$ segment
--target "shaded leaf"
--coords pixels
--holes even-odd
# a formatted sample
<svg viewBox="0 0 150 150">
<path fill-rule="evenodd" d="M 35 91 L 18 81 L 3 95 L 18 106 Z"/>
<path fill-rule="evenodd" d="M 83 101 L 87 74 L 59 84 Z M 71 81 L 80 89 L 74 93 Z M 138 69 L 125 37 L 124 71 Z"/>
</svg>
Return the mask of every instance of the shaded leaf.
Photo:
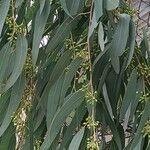
<svg viewBox="0 0 150 150">
<path fill-rule="evenodd" d="M 0 84 L 1 88 L 2 88 L 2 86 L 5 76 L 6 70 L 9 65 L 9 60 L 11 52 L 12 54 L 12 49 L 10 45 L 10 43 L 6 43 L 8 44 L 4 45 L 0 52 Z M 2 90 L 4 89 L 2 89 L 0 89 Z"/>
<path fill-rule="evenodd" d="M 104 51 L 104 43 L 105 45 L 104 38 L 104 32 L 103 27 L 101 22 L 99 23 L 98 32 L 98 40 L 101 50 Z"/>
<path fill-rule="evenodd" d="M 71 142 L 69 146 L 69 150 L 78 150 L 82 139 L 84 134 L 85 127 L 82 127 L 79 132 L 75 135 Z"/>
<path fill-rule="evenodd" d="M 70 15 L 71 19 L 72 17 L 67 7 L 66 0 L 60 0 L 61 5 L 64 10 L 69 17 Z"/>
<path fill-rule="evenodd" d="M 6 114 L 2 123 L 0 127 L 0 136 L 2 136 L 4 132 L 5 132 L 9 125 L 12 119 L 12 117 L 14 113 L 17 109 L 20 103 L 22 96 L 25 86 L 25 80 L 23 76 L 20 76 L 20 77 L 15 84 L 12 89 L 10 100 L 7 110 Z"/>
<path fill-rule="evenodd" d="M 58 107 L 59 107 L 59 103 L 60 95 L 62 87 L 62 86 L 64 79 L 64 75 L 62 75 L 57 81 L 50 89 L 48 97 L 47 108 L 47 118 L 46 116 L 47 123 L 47 127 L 49 127 L 56 112 Z"/>
<path fill-rule="evenodd" d="M 16 46 L 16 55 L 15 60 L 14 67 L 13 71 L 11 75 L 7 81 L 6 83 L 5 90 L 6 92 L 13 84 L 14 86 L 14 84 L 20 75 L 22 71 L 26 60 L 27 52 L 27 42 L 25 37 L 21 35 L 19 37 L 18 35 Z"/>
<path fill-rule="evenodd" d="M 106 0 L 105 2 L 105 6 L 107 10 L 111 10 L 116 9 L 119 5 L 119 0 Z"/>
<path fill-rule="evenodd" d="M 23 0 L 16 0 L 15 3 L 15 7 L 17 8 L 21 6 L 21 4 L 25 1 Z"/>
<path fill-rule="evenodd" d="M 97 22 L 99 19 L 103 14 L 103 0 L 95 0 L 95 4 L 94 4 L 96 16 L 96 17 Z"/>
<path fill-rule="evenodd" d="M 62 106 L 57 112 L 54 117 L 49 128 L 48 127 L 48 132 L 46 137 L 40 149 L 43 150 L 47 150 L 50 146 L 55 138 L 61 127 L 65 121 L 66 117 L 70 114 L 72 110 L 78 107 L 84 99 L 84 93 L 81 91 L 77 91 L 76 93 L 72 94 L 67 97 L 66 98 L 65 102 Z"/>
<path fill-rule="evenodd" d="M 129 31 L 129 35 L 128 39 L 129 45 L 129 54 L 127 64 L 127 68 L 130 63 L 132 59 L 134 53 L 135 45 L 136 33 L 136 29 L 134 24 L 132 20 L 130 22 Z"/>
<path fill-rule="evenodd" d="M 150 108 L 149 110 L 150 106 L 150 100 L 148 99 L 145 105 L 145 106 L 141 119 L 137 130 L 135 134 L 134 138 L 132 142 L 131 149 L 133 149 L 138 143 L 138 141 L 142 133 L 141 133 L 145 125 L 149 118 L 150 114 Z"/>
<path fill-rule="evenodd" d="M 10 4 L 10 0 L 1 0 L 0 3 L 0 15 L 1 13 L 0 18 L 0 37 L 1 35 L 1 31 L 2 33 L 3 26 L 5 22 L 6 17 L 9 10 Z"/>
<path fill-rule="evenodd" d="M 76 59 L 72 61 L 70 65 L 68 66 L 67 73 L 66 73 L 62 87 L 60 98 L 61 102 L 60 101 L 60 105 L 62 105 L 63 100 L 65 97 L 66 93 L 68 89 L 71 85 L 71 83 L 79 67 L 83 61 L 82 58 L 76 58 Z"/>
<path fill-rule="evenodd" d="M 111 61 L 115 71 L 117 72 L 115 73 L 119 73 L 120 70 L 119 59 L 118 57 L 122 55 L 126 47 L 127 41 L 129 34 L 129 28 L 130 16 L 126 14 L 122 14 L 121 13 L 120 18 L 117 28 L 113 37 L 113 39 L 111 43 L 110 49 L 110 53 Z"/>
<path fill-rule="evenodd" d="M 41 13 L 40 12 L 40 7 L 39 10 L 38 10 L 35 18 L 35 22 L 34 25 L 35 23 L 34 30 L 33 40 L 32 51 L 32 55 L 33 65 L 35 65 L 38 57 L 40 43 L 44 30 L 49 14 L 50 10 L 50 5 L 49 0 L 46 0 L 44 6 L 44 7 Z"/>
<path fill-rule="evenodd" d="M 135 101 L 136 96 L 137 82 L 137 71 L 135 70 L 133 70 L 132 75 L 131 73 L 130 79 L 127 86 L 124 97 L 123 99 L 121 108 L 120 113 L 120 121 L 124 119 L 125 117 L 126 112 L 128 108 L 130 105 L 131 104 Z"/>
<path fill-rule="evenodd" d="M 75 23 L 75 21 L 70 18 L 67 18 L 59 27 L 52 38 L 50 39 L 46 48 L 46 53 L 50 53 L 50 52 L 54 51 L 55 48 L 61 43 L 66 39 L 64 38 L 67 38 L 70 33 L 72 27 Z"/>
<path fill-rule="evenodd" d="M 108 95 L 106 87 L 106 84 L 104 84 L 103 87 L 103 94 L 106 106 L 107 106 L 107 109 L 111 118 L 112 120 L 113 118 L 113 114 L 111 106 Z"/>
</svg>

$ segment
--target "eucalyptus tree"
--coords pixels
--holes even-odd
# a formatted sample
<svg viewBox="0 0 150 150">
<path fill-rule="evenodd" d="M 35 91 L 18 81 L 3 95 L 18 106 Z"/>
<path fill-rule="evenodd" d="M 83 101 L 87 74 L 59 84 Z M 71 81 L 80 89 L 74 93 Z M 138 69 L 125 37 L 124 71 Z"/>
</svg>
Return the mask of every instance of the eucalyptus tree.
<svg viewBox="0 0 150 150">
<path fill-rule="evenodd" d="M 0 0 L 0 103 L 0 150 L 11 150 L 15 149 L 32 150 L 82 150 L 86 149 L 95 150 L 107 149 L 116 150 L 141 149 L 145 148 L 149 149 L 150 127 L 150 123 L 149 119 L 150 113 L 150 101 L 149 97 L 150 83 L 150 52 L 146 30 L 143 30 L 143 39 L 141 43 L 136 43 L 136 26 L 133 19 L 137 13 L 133 8 L 128 5 L 128 1 L 118 0 L 19 0 Z"/>
</svg>

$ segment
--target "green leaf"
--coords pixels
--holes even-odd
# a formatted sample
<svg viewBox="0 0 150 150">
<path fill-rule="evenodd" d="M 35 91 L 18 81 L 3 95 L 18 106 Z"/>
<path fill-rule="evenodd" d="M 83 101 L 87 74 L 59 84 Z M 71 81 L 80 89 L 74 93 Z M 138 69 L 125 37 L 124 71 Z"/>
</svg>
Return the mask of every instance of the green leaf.
<svg viewBox="0 0 150 150">
<path fill-rule="evenodd" d="M 83 59 L 81 58 L 76 58 L 76 59 L 72 61 L 70 65 L 68 67 L 67 72 L 65 76 L 62 88 L 62 89 L 60 97 L 60 101 L 61 99 L 60 105 L 62 105 L 62 103 L 65 97 L 66 93 L 68 89 L 71 85 L 72 79 L 73 81 L 74 76 L 76 73 L 78 69 L 83 61 Z"/>
<path fill-rule="evenodd" d="M 115 73 L 119 73 L 120 69 L 119 63 L 119 59 L 118 57 L 122 55 L 126 47 L 127 41 L 129 34 L 129 30 L 130 16 L 126 14 L 122 14 L 121 13 L 120 18 L 117 28 L 113 37 L 113 39 L 111 43 L 110 50 L 111 61 L 115 71 L 117 72 Z"/>
<path fill-rule="evenodd" d="M 88 35 L 88 39 L 91 37 L 95 29 L 98 25 L 96 18 L 96 13 L 94 8 L 92 19 L 91 24 L 89 27 Z"/>
<path fill-rule="evenodd" d="M 83 118 L 85 115 L 87 111 L 86 104 L 84 101 L 80 106 L 76 109 L 75 114 L 70 124 L 66 130 L 64 134 L 63 140 L 64 139 L 62 143 L 61 144 L 60 149 L 62 149 L 67 146 L 69 146 L 70 142 L 73 137 L 74 132 L 77 126 L 79 126 L 82 122 Z"/>
<path fill-rule="evenodd" d="M 108 63 L 104 69 L 99 82 L 98 87 L 98 91 L 100 92 L 101 91 L 104 84 L 107 76 L 110 70 L 110 63 Z"/>
<path fill-rule="evenodd" d="M 119 0 L 106 0 L 105 3 L 105 7 L 107 10 L 111 10 L 116 9 L 119 5 Z"/>
<path fill-rule="evenodd" d="M 150 99 L 148 99 L 145 105 L 145 106 L 141 119 L 136 133 L 135 134 L 134 138 L 132 142 L 131 149 L 132 149 L 136 146 L 139 141 L 139 139 L 142 133 L 141 133 L 145 125 L 149 118 L 150 114 L 150 108 L 149 110 L 150 106 Z"/>
<path fill-rule="evenodd" d="M 123 149 L 122 148 L 121 139 L 117 129 L 117 126 L 111 118 L 109 114 L 108 109 L 107 111 L 104 107 L 104 113 L 105 119 L 109 126 L 112 132 L 113 136 L 114 139 L 117 145 L 119 150 Z"/>
<path fill-rule="evenodd" d="M 104 52 L 104 43 L 105 45 L 104 38 L 104 32 L 103 27 L 101 22 L 99 23 L 98 32 L 98 41 L 102 52 L 103 50 Z"/>
<path fill-rule="evenodd" d="M 84 6 L 84 1 L 82 0 L 70 0 L 72 1 L 68 0 L 60 0 L 62 7 L 66 13 L 67 14 L 72 18 L 73 18 L 73 16 L 77 15 Z"/>
<path fill-rule="evenodd" d="M 64 38 L 67 38 L 70 33 L 72 27 L 75 23 L 75 21 L 70 18 L 67 18 L 58 28 L 54 35 L 50 40 L 48 43 L 47 47 L 46 48 L 46 53 L 50 53 L 55 50 L 56 47 L 66 39 Z"/>
<path fill-rule="evenodd" d="M 10 43 L 6 43 L 8 44 L 4 45 L 0 52 L 0 86 L 3 86 L 1 84 L 3 83 L 5 76 L 6 70 L 9 64 L 8 65 L 9 61 L 10 55 L 12 52 L 13 51 L 11 47 Z"/>
<path fill-rule="evenodd" d="M 16 139 L 15 134 L 15 129 L 12 123 L 11 123 L 3 135 L 0 139 L 0 150 L 15 150 Z"/>
<path fill-rule="evenodd" d="M 46 0 L 40 0 L 40 14 L 41 14 L 44 8 Z"/>
<path fill-rule="evenodd" d="M 59 106 L 60 93 L 61 93 L 62 86 L 64 79 L 64 73 L 50 89 L 48 98 L 47 107 L 47 114 L 46 118 L 47 122 L 47 127 L 49 127 L 54 116 L 57 110 L 57 109 Z"/>
<path fill-rule="evenodd" d="M 1 95 L 3 96 L 0 97 L 0 124 L 2 124 L 4 118 L 7 111 L 7 109 L 9 104 L 10 98 L 10 92 L 11 94 L 10 90 L 5 93 Z"/>
<path fill-rule="evenodd" d="M 103 0 L 95 0 L 95 1 L 94 5 L 95 9 L 96 20 L 98 21 L 99 19 L 103 14 Z"/>
<path fill-rule="evenodd" d="M 40 101 L 38 105 L 38 107 L 41 106 L 42 108 L 42 109 L 46 110 L 47 106 L 47 101 L 50 88 L 52 87 L 59 78 L 64 72 L 67 66 L 70 64 L 72 52 L 69 50 L 65 52 L 64 53 L 59 59 L 54 67 L 50 76 L 50 78 L 45 88 L 43 93 L 42 94 Z"/>
<path fill-rule="evenodd" d="M 69 149 L 70 150 L 78 150 L 84 134 L 85 127 L 82 127 L 79 132 L 75 135 L 70 144 Z"/>
<path fill-rule="evenodd" d="M 108 95 L 106 87 L 106 84 L 104 84 L 103 87 L 103 94 L 106 106 L 107 106 L 107 109 L 112 120 L 113 120 L 113 114 L 112 109 Z"/>
<path fill-rule="evenodd" d="M 66 117 L 71 113 L 71 111 L 78 107 L 82 102 L 84 99 L 84 93 L 81 91 L 77 91 L 76 93 L 72 94 L 67 97 L 66 98 L 65 102 L 62 106 L 57 112 L 54 117 L 49 128 L 48 127 L 48 131 L 44 141 L 40 148 L 42 150 L 47 150 L 51 145 L 56 136 L 64 122 L 65 122 Z"/>
<path fill-rule="evenodd" d="M 136 93 L 136 97 L 137 98 L 133 99 L 132 105 L 131 108 L 132 106 L 131 111 L 132 109 L 130 116 L 130 118 L 133 118 L 134 116 L 135 111 L 136 113 L 136 109 L 138 105 L 139 101 L 143 94 L 144 86 L 144 80 L 140 78 L 139 78 L 137 82 L 137 88 Z"/>
<path fill-rule="evenodd" d="M 35 18 L 34 29 L 33 41 L 32 50 L 32 55 L 33 65 L 35 65 L 38 57 L 40 43 L 44 30 L 49 14 L 50 10 L 50 5 L 49 0 L 46 0 L 45 5 L 44 3 L 44 7 L 41 13 L 40 12 L 40 7 L 39 10 L 38 10 Z"/>
<path fill-rule="evenodd" d="M 72 17 L 67 7 L 66 0 L 60 0 L 61 5 L 64 10 L 69 17 L 70 15 L 71 19 Z"/>
<path fill-rule="evenodd" d="M 68 7 L 70 12 L 71 16 L 77 15 L 78 11 L 79 13 L 80 7 L 81 9 L 84 5 L 84 1 L 82 0 L 73 0 L 69 3 L 72 5 Z M 67 0 L 69 1 L 71 0 Z"/>
<path fill-rule="evenodd" d="M 10 100 L 7 110 L 6 114 L 2 123 L 0 127 L 0 136 L 2 136 L 5 131 L 8 127 L 12 119 L 13 114 L 17 109 L 20 103 L 22 96 L 25 86 L 25 80 L 22 74 L 15 84 L 12 89 Z"/>
<path fill-rule="evenodd" d="M 20 7 L 24 1 L 25 0 L 16 0 L 15 5 L 16 8 Z"/>
<path fill-rule="evenodd" d="M 70 63 L 71 58 L 72 54 L 72 51 L 69 50 L 65 52 L 60 58 L 57 62 L 57 63 L 54 68 L 50 77 L 50 80 L 51 84 L 56 82 L 58 78 L 59 78 L 66 68 Z"/>
<path fill-rule="evenodd" d="M 10 4 L 10 0 L 1 0 L 0 3 L 0 15 L 1 13 L 0 18 L 0 37 L 1 35 L 1 31 L 2 33 L 3 26 L 5 22 L 6 17 L 9 10 Z"/>
<path fill-rule="evenodd" d="M 143 51 L 147 52 L 149 63 L 150 65 L 150 49 L 148 37 L 145 29 L 143 31 L 143 39 L 141 43 L 141 47 L 142 51 Z"/>
<path fill-rule="evenodd" d="M 137 82 L 137 71 L 135 70 L 133 70 L 132 75 L 131 73 L 130 79 L 127 86 L 124 97 L 123 99 L 121 108 L 120 113 L 120 121 L 122 121 L 125 117 L 126 112 L 128 108 L 130 105 L 131 104 L 135 101 L 136 97 Z"/>
<path fill-rule="evenodd" d="M 128 55 L 127 68 L 130 63 L 132 59 L 134 52 L 135 47 L 136 33 L 136 28 L 133 21 L 131 19 L 129 29 L 129 35 L 128 39 L 129 45 L 129 55 L 128 53 L 129 57 Z"/>
<path fill-rule="evenodd" d="M 138 140 L 138 141 L 137 145 L 132 149 L 135 150 L 141 150 L 142 146 L 142 141 L 143 137 L 142 134 Z"/>
<path fill-rule="evenodd" d="M 11 87 L 12 87 L 20 75 L 22 71 L 26 60 L 27 52 L 27 42 L 25 37 L 21 35 L 19 35 L 17 39 L 16 48 L 16 55 L 15 60 L 14 67 L 13 71 L 11 75 L 7 81 L 6 83 L 5 90 L 6 91 Z"/>
</svg>

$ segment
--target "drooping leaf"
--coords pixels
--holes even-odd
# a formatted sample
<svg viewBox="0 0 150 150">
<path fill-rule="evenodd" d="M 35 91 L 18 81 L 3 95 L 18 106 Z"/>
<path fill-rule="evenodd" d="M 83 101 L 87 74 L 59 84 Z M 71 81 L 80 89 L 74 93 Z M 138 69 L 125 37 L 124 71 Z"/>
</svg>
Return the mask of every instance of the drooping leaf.
<svg viewBox="0 0 150 150">
<path fill-rule="evenodd" d="M 46 0 L 40 0 L 40 14 L 41 14 L 44 8 Z"/>
<path fill-rule="evenodd" d="M 75 114 L 70 124 L 66 130 L 64 134 L 64 138 L 62 139 L 64 139 L 62 143 L 61 144 L 60 149 L 64 149 L 62 148 L 66 147 L 66 144 L 68 147 L 71 140 L 73 137 L 74 130 L 75 130 L 78 125 L 79 127 L 79 123 L 80 125 L 82 121 L 84 116 L 85 116 L 87 110 L 85 102 L 83 102 L 76 110 Z"/>
<path fill-rule="evenodd" d="M 69 51 L 69 50 L 65 52 L 60 58 L 55 66 L 51 75 L 50 80 L 51 84 L 55 82 L 61 75 L 66 68 L 69 64 L 71 59 L 72 51 Z"/>
<path fill-rule="evenodd" d="M 113 37 L 113 39 L 111 43 L 110 49 L 110 53 L 111 61 L 115 71 L 117 72 L 115 73 L 119 73 L 120 70 L 119 59 L 118 57 L 122 55 L 125 50 L 127 42 L 127 41 L 129 34 L 129 30 L 130 16 L 126 14 L 122 14 L 121 13 L 120 18 L 117 28 Z"/>
<path fill-rule="evenodd" d="M 15 150 L 15 145 L 16 141 L 15 134 L 15 129 L 12 123 L 11 123 L 7 129 L 2 137 L 0 137 L 0 149 L 3 150 L 12 149 L 10 150 Z"/>
<path fill-rule="evenodd" d="M 96 19 L 96 15 L 95 8 L 93 14 L 92 18 L 91 23 L 89 27 L 88 36 L 88 40 L 90 38 L 93 33 L 95 29 L 98 25 L 98 23 Z"/>
<path fill-rule="evenodd" d="M 3 90 L 2 87 L 3 89 L 3 84 L 2 86 L 5 76 L 6 70 L 9 65 L 8 63 L 9 63 L 10 54 L 12 53 L 12 49 L 10 45 L 10 43 L 8 43 L 5 45 L 4 46 L 0 52 L 0 86 L 1 88 L 0 89 Z"/>
<path fill-rule="evenodd" d="M 110 64 L 108 64 L 104 69 L 104 70 L 100 79 L 100 81 L 98 87 L 98 88 L 99 93 L 101 91 L 103 86 L 105 82 L 105 80 L 110 69 Z"/>
<path fill-rule="evenodd" d="M 69 146 L 69 150 L 78 150 L 82 139 L 84 134 L 85 127 L 84 127 L 82 128 L 81 128 L 79 132 L 75 135 L 71 142 Z"/>
<path fill-rule="evenodd" d="M 150 108 L 149 110 L 150 106 L 150 100 L 148 99 L 145 105 L 145 106 L 141 119 L 139 123 L 139 125 L 135 134 L 131 145 L 131 149 L 132 149 L 138 144 L 140 137 L 142 133 L 142 131 L 149 118 L 150 112 Z"/>
<path fill-rule="evenodd" d="M 6 91 L 11 87 L 12 87 L 17 80 L 20 75 L 22 71 L 26 60 L 27 52 L 27 43 L 26 39 L 23 35 L 19 35 L 17 39 L 16 48 L 16 54 L 14 68 L 12 73 L 10 77 L 9 78 L 6 83 L 5 90 Z"/>
<path fill-rule="evenodd" d="M 81 91 L 77 91 L 76 93 L 72 94 L 67 97 L 66 98 L 65 102 L 62 106 L 57 112 L 54 117 L 49 128 L 48 127 L 48 132 L 46 137 L 43 143 L 40 148 L 42 150 L 47 150 L 50 146 L 55 138 L 61 127 L 65 121 L 66 117 L 71 113 L 71 111 L 78 107 L 80 105 L 84 98 L 84 93 Z"/>
<path fill-rule="evenodd" d="M 72 17 L 68 9 L 66 2 L 66 0 L 60 0 L 61 5 L 64 10 L 69 17 L 70 15 L 71 19 Z"/>
<path fill-rule="evenodd" d="M 8 105 L 9 105 L 10 97 L 10 92 L 11 94 L 10 90 L 8 91 L 0 97 L 0 124 L 2 124 L 4 118 L 7 111 Z"/>
<path fill-rule="evenodd" d="M 97 22 L 99 19 L 103 14 L 103 0 L 95 0 L 95 4 L 94 4 L 96 16 L 96 17 Z"/>
<path fill-rule="evenodd" d="M 17 109 L 21 100 L 22 96 L 25 86 L 25 80 L 22 74 L 18 79 L 14 86 L 13 86 L 12 90 L 9 104 L 7 110 L 6 114 L 2 123 L 0 127 L 0 136 L 4 135 L 3 134 L 6 130 L 10 123 L 12 119 L 13 114 Z"/>
<path fill-rule="evenodd" d="M 1 31 L 2 33 L 3 26 L 5 22 L 6 17 L 9 10 L 10 4 L 10 0 L 1 0 L 0 3 L 0 15 L 1 13 L 0 18 L 0 37 L 1 35 Z"/>
<path fill-rule="evenodd" d="M 40 7 L 39 10 L 38 10 L 35 18 L 35 22 L 34 25 L 35 23 L 34 29 L 33 42 L 32 51 L 32 55 L 33 65 L 35 65 L 38 57 L 39 49 L 40 44 L 41 40 L 44 30 L 49 14 L 50 10 L 50 5 L 49 0 L 46 0 L 44 6 L 44 7 L 41 13 L 40 12 Z"/>
<path fill-rule="evenodd" d="M 116 9 L 119 5 L 119 0 L 106 0 L 105 3 L 105 7 L 107 10 L 111 10 Z"/>
<path fill-rule="evenodd" d="M 15 5 L 16 8 L 20 7 L 24 0 L 16 0 Z"/>
<path fill-rule="evenodd" d="M 149 62 L 150 64 L 150 48 L 149 43 L 148 36 L 146 32 L 146 29 L 144 29 L 143 32 L 143 41 L 141 43 L 141 48 L 143 52 L 144 50 L 146 54 L 147 52 Z"/>
<path fill-rule="evenodd" d="M 82 62 L 82 58 L 75 58 L 77 59 L 73 60 L 69 66 L 66 74 L 64 80 L 62 87 L 60 98 L 61 102 L 60 100 L 60 105 L 62 105 L 63 100 L 65 97 L 65 95 L 67 91 L 71 84 L 71 82 L 80 65 Z"/>
<path fill-rule="evenodd" d="M 47 123 L 47 127 L 49 127 L 56 112 L 58 107 L 59 107 L 59 103 L 61 90 L 62 88 L 62 84 L 64 80 L 64 75 L 62 75 L 58 80 L 50 89 L 48 98 L 47 107 L 47 118 L 46 116 Z"/>
<path fill-rule="evenodd" d="M 82 0 L 73 0 L 70 2 L 68 3 L 70 4 L 68 8 L 69 8 L 69 13 L 70 11 L 71 16 L 73 16 L 77 15 L 80 11 L 80 10 L 84 5 L 84 1 Z M 69 1 L 71 0 L 67 0 L 67 2 Z M 70 5 L 71 5 L 71 6 L 70 7 Z"/>
<path fill-rule="evenodd" d="M 137 71 L 135 70 L 133 70 L 132 75 L 131 73 L 130 79 L 127 86 L 125 94 L 123 99 L 121 108 L 120 113 L 120 121 L 124 119 L 125 115 L 127 110 L 130 105 L 131 104 L 135 101 L 136 95 L 137 81 Z"/>
<path fill-rule="evenodd" d="M 104 43 L 105 45 L 104 38 L 104 32 L 103 27 L 101 22 L 99 23 L 98 32 L 98 40 L 101 50 L 104 51 Z"/>
<path fill-rule="evenodd" d="M 55 48 L 61 43 L 66 39 L 64 38 L 67 38 L 71 30 L 71 29 L 75 23 L 75 21 L 70 18 L 67 18 L 59 27 L 53 37 L 50 39 L 46 48 L 46 52 L 49 53 L 53 51 L 54 51 Z"/>
<path fill-rule="evenodd" d="M 109 99 L 106 87 L 106 84 L 104 84 L 103 87 L 103 94 L 106 106 L 107 106 L 107 109 L 111 118 L 112 120 L 113 118 L 113 114 L 112 110 Z"/>
<path fill-rule="evenodd" d="M 111 118 L 109 114 L 108 110 L 104 109 L 104 111 L 105 119 L 109 126 L 111 130 L 115 141 L 117 145 L 118 149 L 122 149 L 121 139 L 117 129 L 117 127 L 113 120 Z"/>
<path fill-rule="evenodd" d="M 128 39 L 129 45 L 129 56 L 128 57 L 127 68 L 130 63 L 132 59 L 134 52 L 135 46 L 135 42 L 136 38 L 135 40 L 136 36 L 136 29 L 134 24 L 132 20 L 130 21 L 129 30 L 129 35 Z"/>
<path fill-rule="evenodd" d="M 72 53 L 71 51 L 68 51 L 64 52 L 64 53 L 57 62 L 53 69 L 47 84 L 42 94 L 40 101 L 38 105 L 38 107 L 42 107 L 42 109 L 44 109 L 45 112 L 47 108 L 47 102 L 49 91 L 50 89 L 53 85 L 59 78 L 63 73 L 68 65 L 70 64 L 70 61 Z"/>
</svg>

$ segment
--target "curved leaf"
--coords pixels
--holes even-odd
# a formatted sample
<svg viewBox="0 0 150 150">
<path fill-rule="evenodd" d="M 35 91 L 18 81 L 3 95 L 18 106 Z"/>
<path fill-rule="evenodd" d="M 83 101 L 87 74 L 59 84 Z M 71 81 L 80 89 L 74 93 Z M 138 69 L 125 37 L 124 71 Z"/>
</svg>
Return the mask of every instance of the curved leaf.
<svg viewBox="0 0 150 150">
<path fill-rule="evenodd" d="M 84 127 L 82 128 L 81 128 L 79 132 L 75 135 L 71 142 L 69 146 L 69 150 L 78 150 L 84 134 L 85 127 Z"/>
<path fill-rule="evenodd" d="M 56 136 L 64 122 L 65 122 L 66 117 L 71 113 L 71 111 L 78 107 L 84 99 L 84 93 L 81 91 L 77 91 L 76 93 L 72 94 L 67 97 L 66 98 L 65 102 L 62 106 L 57 112 L 54 117 L 49 128 L 48 127 L 48 131 L 45 139 L 43 143 L 40 148 L 40 150 L 47 150 L 51 145 Z"/>
<path fill-rule="evenodd" d="M 126 112 L 128 108 L 129 106 L 130 108 L 130 104 L 132 104 L 135 100 L 136 96 L 137 82 L 137 71 L 135 70 L 133 70 L 132 75 L 131 73 L 130 79 L 127 86 L 125 94 L 123 99 L 121 108 L 120 113 L 120 121 L 124 119 Z"/>
<path fill-rule="evenodd" d="M 113 37 L 113 39 L 111 43 L 110 49 L 110 53 L 111 61 L 115 71 L 117 72 L 115 73 L 119 73 L 120 69 L 119 58 L 119 56 L 121 56 L 125 50 L 127 42 L 127 41 L 129 34 L 129 28 L 130 16 L 126 14 L 122 14 L 121 13 L 120 18 L 117 28 Z"/>
<path fill-rule="evenodd" d="M 0 15 L 1 13 L 0 18 L 0 37 L 1 35 L 1 31 L 2 33 L 3 26 L 5 22 L 6 17 L 9 10 L 10 4 L 10 0 L 1 0 L 0 3 Z"/>
<path fill-rule="evenodd" d="M 8 127 L 12 119 L 13 114 L 17 109 L 21 100 L 22 96 L 25 86 L 25 80 L 23 76 L 21 76 L 17 81 L 15 85 L 13 86 L 12 90 L 9 104 L 7 110 L 6 114 L 2 123 L 0 127 L 0 136 L 2 136 L 5 131 Z"/>
<path fill-rule="evenodd" d="M 105 0 L 105 6 L 107 10 L 111 10 L 116 9 L 119 5 L 119 0 Z"/>
<path fill-rule="evenodd" d="M 11 75 L 7 81 L 6 83 L 5 90 L 6 91 L 12 86 L 13 86 L 15 82 L 16 82 L 22 71 L 26 60 L 27 52 L 27 42 L 25 37 L 21 35 L 19 36 L 18 37 L 16 45 L 16 54 L 14 67 L 13 71 Z"/>
<path fill-rule="evenodd" d="M 49 14 L 50 10 L 50 5 L 49 0 L 46 0 L 44 6 L 44 7 L 41 13 L 40 12 L 40 7 L 39 10 L 38 10 L 35 18 L 35 22 L 34 25 L 35 23 L 34 30 L 33 40 L 32 51 L 32 55 L 33 65 L 35 65 L 38 57 L 40 43 L 44 30 Z"/>
<path fill-rule="evenodd" d="M 83 58 L 76 58 L 76 59 L 72 61 L 67 70 L 67 72 L 64 79 L 61 92 L 60 99 L 61 100 L 60 105 L 62 105 L 62 103 L 65 97 L 65 95 L 67 91 L 70 86 L 75 74 L 76 74 L 77 71 L 83 60 L 81 59 Z"/>
</svg>

